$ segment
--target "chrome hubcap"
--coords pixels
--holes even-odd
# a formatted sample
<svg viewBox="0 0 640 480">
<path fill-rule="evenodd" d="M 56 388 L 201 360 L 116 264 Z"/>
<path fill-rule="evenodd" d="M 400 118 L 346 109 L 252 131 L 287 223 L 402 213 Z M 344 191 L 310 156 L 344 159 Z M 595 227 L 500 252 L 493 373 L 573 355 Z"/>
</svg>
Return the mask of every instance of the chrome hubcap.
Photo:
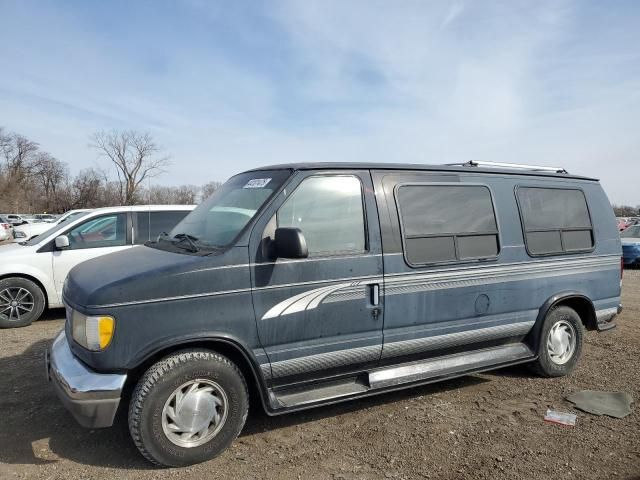
<svg viewBox="0 0 640 480">
<path fill-rule="evenodd" d="M 11 320 L 21 320 L 22 316 L 27 315 L 34 309 L 34 300 L 32 295 L 27 289 L 20 287 L 8 287 L 1 291 L 0 292 L 0 316 L 4 316 Z"/>
<path fill-rule="evenodd" d="M 217 383 L 204 379 L 197 379 L 185 383 L 176 389 L 169 397 L 164 406 L 162 414 L 162 427 L 165 434 L 170 441 L 176 445 L 187 448 L 195 447 L 204 444 L 217 435 L 222 428 L 226 420 L 228 411 L 228 400 L 225 392 Z"/>
<path fill-rule="evenodd" d="M 560 320 L 553 325 L 549 332 L 547 343 L 548 351 L 551 359 L 555 364 L 562 365 L 569 361 L 573 356 L 576 346 L 576 333 L 572 324 L 565 320 Z"/>
</svg>

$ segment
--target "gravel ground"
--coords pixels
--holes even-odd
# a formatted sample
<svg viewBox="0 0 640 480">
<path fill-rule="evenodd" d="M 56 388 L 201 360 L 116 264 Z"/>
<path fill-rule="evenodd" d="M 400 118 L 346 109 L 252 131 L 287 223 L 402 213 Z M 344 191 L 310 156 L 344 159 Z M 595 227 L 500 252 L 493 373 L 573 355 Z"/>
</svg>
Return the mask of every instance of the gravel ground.
<svg viewBox="0 0 640 480">
<path fill-rule="evenodd" d="M 282 417 L 270 418 L 254 407 L 241 437 L 218 459 L 191 468 L 163 470 L 152 467 L 137 453 L 122 417 L 113 429 L 87 430 L 79 427 L 62 407 L 44 378 L 43 351 L 63 325 L 62 311 L 51 311 L 44 320 L 22 329 L 0 331 L 0 428 L 0 479 L 26 478 L 67 479 L 129 479 L 190 478 L 367 479 L 391 478 L 464 479 L 503 478 L 532 479 L 562 478 L 591 479 L 615 478 L 640 480 L 640 410 L 635 403 L 634 413 L 623 419 L 594 416 L 575 410 L 563 397 L 576 390 L 586 389 L 627 391 L 637 400 L 640 395 L 640 270 L 625 272 L 623 295 L 625 311 L 617 320 L 618 329 L 605 333 L 588 332 L 580 366 L 571 376 L 559 379 L 544 379 L 531 376 L 525 367 L 511 368 Z M 547 407 L 578 414 L 577 426 L 565 427 L 542 422 Z"/>
</svg>

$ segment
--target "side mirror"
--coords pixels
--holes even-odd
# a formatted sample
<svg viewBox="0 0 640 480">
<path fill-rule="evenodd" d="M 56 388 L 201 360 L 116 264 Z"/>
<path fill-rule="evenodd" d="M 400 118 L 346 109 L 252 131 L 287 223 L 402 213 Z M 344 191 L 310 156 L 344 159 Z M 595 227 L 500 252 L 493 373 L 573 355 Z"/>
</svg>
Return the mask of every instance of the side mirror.
<svg viewBox="0 0 640 480">
<path fill-rule="evenodd" d="M 286 228 L 282 227 L 275 230 L 274 240 L 275 244 L 275 252 L 277 257 L 284 258 L 299 259 L 308 257 L 308 250 L 305 238 L 302 232 L 299 228 Z"/>
<path fill-rule="evenodd" d="M 69 239 L 67 235 L 61 235 L 55 238 L 55 245 L 57 249 L 64 249 L 69 247 L 70 245 Z"/>
</svg>

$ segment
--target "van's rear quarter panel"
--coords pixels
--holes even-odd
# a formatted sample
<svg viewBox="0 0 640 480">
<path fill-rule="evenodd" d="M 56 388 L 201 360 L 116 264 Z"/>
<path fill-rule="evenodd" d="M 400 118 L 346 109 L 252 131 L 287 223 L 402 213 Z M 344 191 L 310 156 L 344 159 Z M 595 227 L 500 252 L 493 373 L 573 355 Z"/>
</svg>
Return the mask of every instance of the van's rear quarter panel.
<svg viewBox="0 0 640 480">
<path fill-rule="evenodd" d="M 385 350 L 391 342 L 405 342 L 412 339 L 488 328 L 497 335 L 505 335 L 512 331 L 518 334 L 534 324 L 540 309 L 550 297 L 563 292 L 578 292 L 592 300 L 598 310 L 617 306 L 620 299 L 620 261 L 621 247 L 609 202 L 598 182 L 508 175 L 470 174 L 459 176 L 460 183 L 485 184 L 491 189 L 499 228 L 501 249 L 496 260 L 428 266 L 416 268 L 409 267 L 397 245 L 401 244 L 398 230 L 387 224 L 390 218 L 398 216 L 395 200 L 387 188 L 384 196 L 378 196 L 383 228 L 398 235 L 394 242 L 385 244 L 385 319 L 384 334 Z M 585 192 L 594 229 L 595 247 L 592 252 L 536 257 L 531 257 L 526 251 L 515 193 L 517 185 L 528 186 L 580 188 Z M 428 175 L 416 174 L 414 181 L 428 181 Z M 519 322 L 525 329 L 508 329 Z"/>
</svg>

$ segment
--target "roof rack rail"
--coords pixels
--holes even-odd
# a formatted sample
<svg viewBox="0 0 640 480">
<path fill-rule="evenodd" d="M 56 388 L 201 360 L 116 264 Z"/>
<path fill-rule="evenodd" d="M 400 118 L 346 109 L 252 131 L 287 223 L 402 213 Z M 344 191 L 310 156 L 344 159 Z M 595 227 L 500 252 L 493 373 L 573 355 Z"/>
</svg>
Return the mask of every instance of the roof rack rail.
<svg viewBox="0 0 640 480">
<path fill-rule="evenodd" d="M 478 167 L 500 168 L 515 169 L 519 169 L 542 172 L 546 172 L 563 173 L 568 174 L 567 170 L 561 167 L 545 166 L 529 165 L 508 163 L 492 162 L 471 160 L 463 163 L 456 163 L 446 164 L 449 166 Z"/>
</svg>

